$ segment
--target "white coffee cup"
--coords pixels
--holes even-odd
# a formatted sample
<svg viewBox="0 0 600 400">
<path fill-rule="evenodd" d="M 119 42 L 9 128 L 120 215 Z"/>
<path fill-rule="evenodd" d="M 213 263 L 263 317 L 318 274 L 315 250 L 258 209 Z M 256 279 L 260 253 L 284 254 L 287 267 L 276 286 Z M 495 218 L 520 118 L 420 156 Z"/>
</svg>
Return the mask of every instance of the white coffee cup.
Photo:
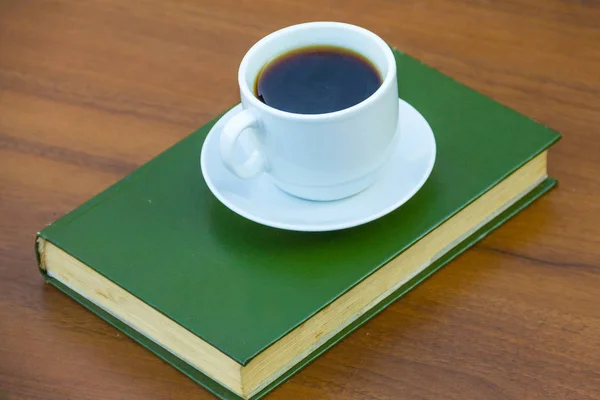
<svg viewBox="0 0 600 400">
<path fill-rule="evenodd" d="M 355 194 L 369 187 L 377 178 L 378 172 L 386 162 L 394 144 L 398 123 L 399 104 L 395 58 L 389 46 L 377 35 L 363 28 L 344 23 L 332 22 L 311 22 L 288 27 L 270 34 L 259 41 L 246 53 L 239 68 L 238 81 L 240 88 L 242 110 L 231 118 L 220 133 L 220 154 L 223 162 L 231 172 L 245 180 L 267 172 L 278 187 L 291 195 L 310 200 L 336 200 Z M 254 85 L 263 66 L 273 59 L 292 50 L 313 45 L 329 45 L 342 47 L 358 53 L 367 58 L 379 71 L 383 79 L 382 85 L 367 99 L 349 108 L 324 114 L 297 114 L 279 110 L 265 104 L 255 96 Z M 241 162 L 234 156 L 241 134 L 245 132 L 254 135 L 255 148 L 251 150 L 247 159 Z"/>
</svg>

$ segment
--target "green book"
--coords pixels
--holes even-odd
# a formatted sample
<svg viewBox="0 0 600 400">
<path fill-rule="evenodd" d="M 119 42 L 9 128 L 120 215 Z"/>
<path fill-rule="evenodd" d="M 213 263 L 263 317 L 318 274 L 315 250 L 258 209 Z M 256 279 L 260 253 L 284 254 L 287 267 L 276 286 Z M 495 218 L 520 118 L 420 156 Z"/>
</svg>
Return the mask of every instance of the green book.
<svg viewBox="0 0 600 400">
<path fill-rule="evenodd" d="M 555 186 L 556 181 L 547 176 L 547 150 L 561 135 L 465 86 L 395 49 L 400 97 L 417 109 L 431 125 L 437 144 L 437 160 L 429 179 L 417 194 L 397 210 L 373 222 L 345 230 L 317 233 L 295 232 L 267 227 L 242 218 L 222 205 L 210 192 L 200 172 L 199 155 L 206 135 L 217 120 L 211 121 L 109 188 L 42 230 L 36 243 L 40 272 L 49 282 L 222 399 L 259 399 L 509 218 Z"/>
</svg>

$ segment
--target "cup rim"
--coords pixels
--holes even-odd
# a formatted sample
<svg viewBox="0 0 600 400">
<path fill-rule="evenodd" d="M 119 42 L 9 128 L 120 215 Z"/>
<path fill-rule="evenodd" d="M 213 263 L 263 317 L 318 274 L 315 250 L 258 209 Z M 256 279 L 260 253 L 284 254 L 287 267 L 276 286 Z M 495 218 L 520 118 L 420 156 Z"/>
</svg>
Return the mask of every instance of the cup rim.
<svg viewBox="0 0 600 400">
<path fill-rule="evenodd" d="M 388 89 L 390 85 L 395 84 L 396 68 L 395 58 L 392 51 L 386 42 L 380 37 L 371 31 L 356 25 L 341 22 L 327 21 L 316 21 L 292 25 L 275 31 L 265 36 L 253 45 L 244 56 L 238 70 L 238 83 L 241 91 L 245 98 L 255 107 L 263 111 L 280 117 L 284 117 L 289 119 L 313 121 L 315 120 L 340 118 L 359 111 L 374 102 Z M 340 110 L 332 112 L 315 114 L 303 114 L 290 112 L 277 109 L 266 104 L 257 99 L 253 92 L 248 86 L 245 75 L 250 60 L 261 47 L 268 45 L 269 42 L 277 37 L 287 33 L 301 29 L 310 29 L 314 27 L 331 27 L 351 30 L 366 36 L 373 40 L 378 46 L 385 56 L 387 67 L 387 72 L 380 87 L 371 95 L 366 99 L 350 107 Z"/>
</svg>

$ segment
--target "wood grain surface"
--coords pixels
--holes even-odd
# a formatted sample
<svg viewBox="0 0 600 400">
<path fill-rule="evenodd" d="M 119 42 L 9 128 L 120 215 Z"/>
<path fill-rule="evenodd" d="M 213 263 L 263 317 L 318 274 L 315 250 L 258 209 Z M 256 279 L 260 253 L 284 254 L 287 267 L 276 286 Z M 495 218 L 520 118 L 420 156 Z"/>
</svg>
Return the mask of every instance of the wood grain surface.
<svg viewBox="0 0 600 400">
<path fill-rule="evenodd" d="M 236 74 L 240 58 L 255 41 L 272 31 L 291 24 L 313 20 L 343 20 L 374 30 L 390 43 L 460 81 L 564 134 L 564 138 L 550 153 L 550 173 L 561 182 L 555 189 L 274 391 L 268 399 L 600 399 L 600 0 L 413 0 L 409 1 L 253 0 L 38 1 L 0 0 L 0 399 L 212 399 L 212 395 L 57 290 L 43 283 L 32 251 L 35 232 L 99 192 L 238 101 Z"/>
</svg>

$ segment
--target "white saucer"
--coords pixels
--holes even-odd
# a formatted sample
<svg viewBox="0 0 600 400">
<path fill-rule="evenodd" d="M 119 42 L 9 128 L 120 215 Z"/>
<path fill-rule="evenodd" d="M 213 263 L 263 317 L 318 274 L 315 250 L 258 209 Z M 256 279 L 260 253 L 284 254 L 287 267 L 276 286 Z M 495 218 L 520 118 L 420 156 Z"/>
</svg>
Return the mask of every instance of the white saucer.
<svg viewBox="0 0 600 400">
<path fill-rule="evenodd" d="M 204 142 L 201 154 L 201 167 L 204 178 L 209 188 L 219 201 L 236 213 L 246 218 L 261 224 L 282 229 L 300 231 L 327 231 L 343 229 L 367 223 L 388 214 L 409 200 L 423 185 L 431 173 L 436 157 L 436 145 L 432 130 L 422 115 L 405 101 L 399 100 L 399 138 L 396 149 L 376 182 L 369 188 L 353 196 L 338 201 L 320 202 L 303 200 L 287 194 L 274 185 L 267 174 L 262 174 L 256 178 L 248 180 L 239 179 L 226 168 L 221 161 L 219 153 L 219 134 L 224 124 L 241 106 L 239 104 L 223 116 L 212 128 Z M 244 157 L 243 148 L 238 156 Z M 248 137 L 244 140 L 252 140 Z"/>
</svg>

